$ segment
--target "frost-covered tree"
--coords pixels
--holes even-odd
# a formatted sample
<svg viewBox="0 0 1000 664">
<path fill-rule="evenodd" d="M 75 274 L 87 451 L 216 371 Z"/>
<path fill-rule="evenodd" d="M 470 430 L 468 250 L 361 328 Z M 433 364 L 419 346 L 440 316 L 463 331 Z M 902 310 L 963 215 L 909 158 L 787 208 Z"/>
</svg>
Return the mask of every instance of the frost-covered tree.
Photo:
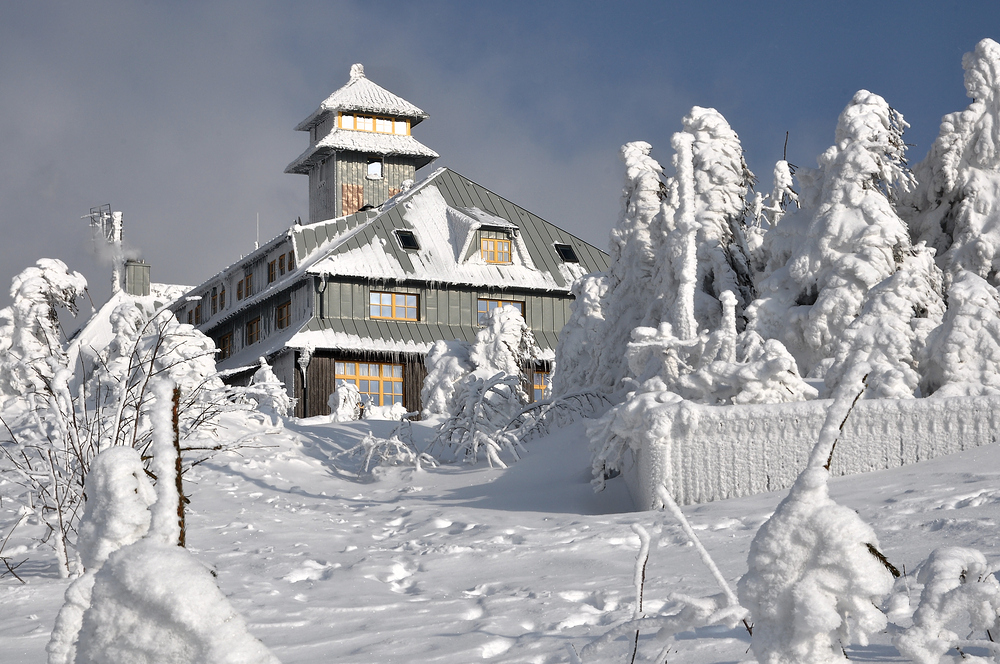
<svg viewBox="0 0 1000 664">
<path fill-rule="evenodd" d="M 744 309 L 755 297 L 745 232 L 746 195 L 755 178 L 747 167 L 737 134 L 716 109 L 694 107 L 683 120 L 683 130 L 673 135 L 675 174 L 671 182 L 671 196 L 666 200 L 654 240 L 656 258 L 654 279 L 655 299 L 647 309 L 644 324 L 651 327 L 669 321 L 679 339 L 691 339 L 703 330 L 714 330 L 720 325 L 722 316 L 721 294 L 727 290 L 736 296 L 738 329 L 743 330 Z"/>
<path fill-rule="evenodd" d="M 942 293 L 942 276 L 933 259 L 933 251 L 925 248 L 921 243 L 907 253 L 899 270 L 873 288 L 865 297 L 860 314 L 834 343 L 833 362 L 825 376 L 827 393 L 832 393 L 838 386 L 845 372 L 858 362 L 866 362 L 870 367 L 865 398 L 910 398 L 921 395 L 918 389 L 928 335 L 941 323 L 945 308 Z"/>
<path fill-rule="evenodd" d="M 796 210 L 799 206 L 799 198 L 794 189 L 794 170 L 791 164 L 784 160 L 776 162 L 773 174 L 773 190 L 767 197 L 761 192 L 757 192 L 751 206 L 751 214 L 752 222 L 746 229 L 747 244 L 752 268 L 755 273 L 762 273 L 767 269 L 768 259 L 764 246 L 764 237 L 767 231 L 776 226 L 789 207 L 794 203 Z"/>
<path fill-rule="evenodd" d="M 1000 393 L 1000 293 L 984 279 L 969 271 L 959 271 L 953 278 L 948 294 L 948 306 L 942 325 L 934 330 L 927 339 L 925 366 L 920 386 L 923 395 L 948 396 L 970 396 Z"/>
<path fill-rule="evenodd" d="M 456 384 L 475 369 L 470 358 L 471 344 L 460 340 L 439 340 L 434 343 L 426 355 L 424 361 L 427 372 L 421 391 L 421 401 L 424 407 L 422 413 L 422 418 L 447 417 L 452 411 L 452 399 Z"/>
<path fill-rule="evenodd" d="M 739 601 L 750 613 L 753 624 L 751 646 L 758 661 L 764 664 L 829 664 L 849 661 L 841 648 L 854 641 L 866 646 L 869 635 L 886 629 L 887 618 L 877 607 L 892 588 L 893 578 L 873 552 L 879 545 L 873 529 L 853 510 L 837 504 L 829 496 L 828 482 L 830 474 L 827 465 L 834 450 L 840 426 L 850 411 L 854 395 L 842 389 L 831 407 L 808 464 L 770 518 L 761 526 L 752 542 L 748 559 L 748 571 L 738 584 Z M 864 372 L 866 368 L 858 364 L 853 371 Z M 856 383 L 856 375 L 844 384 Z"/>
<path fill-rule="evenodd" d="M 567 341 L 559 345 L 553 384 L 555 396 L 590 386 L 620 401 L 625 393 L 623 380 L 630 373 L 624 353 L 637 327 L 658 329 L 666 323 L 676 338 L 687 341 L 722 325 L 723 308 L 720 298 L 726 290 L 736 295 L 738 328 L 743 329 L 743 309 L 753 298 L 754 291 L 745 234 L 746 194 L 754 176 L 746 167 L 738 137 L 718 111 L 696 107 L 683 120 L 683 130 L 673 136 L 675 176 L 665 179 L 660 164 L 650 156 L 651 147 L 644 142 L 627 143 L 620 152 L 626 168 L 622 211 L 611 239 L 611 265 L 604 275 L 593 275 L 576 287 L 580 298 L 566 327 Z"/>
<path fill-rule="evenodd" d="M 780 339 L 797 360 L 803 373 L 812 373 L 825 359 L 833 356 L 835 342 L 860 313 L 867 291 L 896 271 L 910 248 L 908 229 L 893 207 L 899 192 L 909 190 L 912 179 L 906 165 L 902 135 L 907 123 L 879 96 L 863 90 L 856 93 L 839 118 L 835 144 L 820 156 L 818 169 L 801 169 L 797 174 L 801 184 L 800 209 L 787 213 L 765 239 L 765 249 L 769 259 L 766 275 L 758 285 L 760 299 L 749 308 L 750 325 L 765 338 Z"/>
<path fill-rule="evenodd" d="M 973 101 L 965 110 L 947 115 L 942 119 L 939 135 L 925 159 L 913 169 L 919 184 L 904 200 L 901 209 L 909 221 L 913 235 L 937 250 L 937 260 L 949 278 L 959 270 L 968 270 L 987 280 L 994 286 L 1000 286 L 1000 194 L 1000 100 L 1000 44 L 990 39 L 982 39 L 973 51 L 963 57 L 966 93 Z"/>
</svg>

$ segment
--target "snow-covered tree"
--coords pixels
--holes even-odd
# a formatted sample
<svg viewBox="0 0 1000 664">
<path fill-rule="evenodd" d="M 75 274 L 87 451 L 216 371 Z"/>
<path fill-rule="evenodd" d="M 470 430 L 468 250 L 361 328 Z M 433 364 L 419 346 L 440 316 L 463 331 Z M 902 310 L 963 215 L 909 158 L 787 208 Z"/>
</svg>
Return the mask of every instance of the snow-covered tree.
<svg viewBox="0 0 1000 664">
<path fill-rule="evenodd" d="M 439 340 L 434 343 L 426 355 L 424 361 L 427 372 L 422 388 L 421 397 L 423 406 L 422 417 L 426 419 L 437 417 L 447 417 L 452 411 L 452 399 L 456 384 L 465 376 L 472 372 L 475 368 L 470 358 L 471 344 L 460 340 Z"/>
<path fill-rule="evenodd" d="M 87 282 L 80 273 L 72 271 L 59 259 L 39 259 L 35 266 L 25 269 L 12 280 L 10 294 L 13 301 L 8 322 L 3 328 L 9 335 L 5 350 L 0 359 L 0 392 L 9 397 L 44 392 L 56 373 L 67 365 L 65 347 L 66 337 L 60 326 L 59 311 L 64 309 L 75 315 L 77 300 L 86 292 Z"/>
<path fill-rule="evenodd" d="M 824 664 L 849 661 L 841 648 L 854 641 L 866 646 L 869 635 L 884 630 L 887 624 L 886 616 L 877 608 L 894 583 L 891 574 L 876 556 L 878 542 L 874 532 L 853 510 L 835 503 L 828 494 L 829 463 L 842 423 L 848 415 L 855 396 L 842 388 L 835 397 L 809 462 L 785 498 L 758 531 L 750 547 L 747 573 L 738 584 L 739 602 L 749 610 L 753 624 L 751 646 L 758 661 L 764 664 Z M 856 383 L 858 373 L 868 369 L 858 364 L 845 384 Z"/>
<path fill-rule="evenodd" d="M 751 206 L 752 223 L 747 226 L 746 234 L 751 266 L 755 273 L 762 273 L 767 269 L 768 259 L 764 244 L 764 237 L 767 231 L 776 226 L 789 207 L 794 203 L 796 210 L 799 206 L 799 198 L 794 189 L 794 169 L 785 159 L 775 163 L 773 175 L 773 190 L 767 197 L 761 192 L 757 192 Z"/>
<path fill-rule="evenodd" d="M 973 51 L 963 57 L 966 93 L 973 101 L 965 110 L 947 115 L 942 119 L 939 135 L 925 159 L 913 169 L 919 184 L 901 207 L 910 224 L 913 235 L 937 250 L 937 260 L 949 278 L 959 270 L 968 270 L 987 280 L 994 286 L 1000 286 L 1000 194 L 1000 100 L 1000 44 L 990 39 L 982 39 Z"/>
<path fill-rule="evenodd" d="M 833 356 L 835 342 L 860 313 L 867 291 L 896 271 L 910 248 L 909 232 L 893 207 L 899 192 L 909 190 L 912 179 L 906 165 L 902 133 L 906 126 L 904 118 L 879 96 L 863 90 L 856 93 L 839 118 L 835 144 L 820 156 L 818 169 L 799 169 L 801 209 L 786 213 L 777 226 L 768 233 L 764 244 L 769 260 L 765 278 L 758 285 L 760 299 L 749 308 L 750 325 L 765 338 L 780 339 L 796 358 L 804 373 L 812 373 L 825 359 Z"/>
<path fill-rule="evenodd" d="M 830 394 L 836 389 L 845 372 L 857 362 L 866 362 L 871 369 L 866 382 L 865 398 L 910 398 L 920 395 L 918 388 L 921 376 L 921 364 L 929 334 L 941 323 L 945 307 L 942 295 L 942 275 L 934 262 L 933 251 L 925 248 L 921 243 L 907 253 L 899 270 L 873 288 L 865 297 L 860 314 L 834 343 L 833 362 L 825 376 L 826 389 Z"/>
<path fill-rule="evenodd" d="M 927 339 L 924 370 L 920 386 L 923 395 L 948 396 L 971 396 L 987 394 L 1000 394 L 1000 293 L 984 279 L 969 271 L 959 271 L 953 278 L 948 294 L 948 306 L 942 325 L 934 330 Z"/>
<path fill-rule="evenodd" d="M 630 373 L 624 353 L 637 327 L 658 329 L 667 323 L 676 339 L 692 340 L 705 330 L 714 330 L 722 324 L 723 308 L 720 298 L 726 290 L 736 295 L 738 328 L 743 329 L 743 311 L 754 295 L 745 230 L 746 195 L 754 177 L 746 166 L 738 136 L 715 109 L 695 108 L 683 119 L 683 130 L 673 136 L 675 177 L 665 179 L 660 165 L 650 155 L 651 147 L 644 142 L 626 143 L 621 152 L 626 171 L 622 211 L 611 241 L 611 264 L 606 274 L 592 276 L 576 288 L 583 300 L 575 305 L 567 327 L 570 341 L 561 344 L 557 351 L 554 391 L 555 396 L 590 386 L 620 400 L 625 392 L 623 380 Z"/>
</svg>

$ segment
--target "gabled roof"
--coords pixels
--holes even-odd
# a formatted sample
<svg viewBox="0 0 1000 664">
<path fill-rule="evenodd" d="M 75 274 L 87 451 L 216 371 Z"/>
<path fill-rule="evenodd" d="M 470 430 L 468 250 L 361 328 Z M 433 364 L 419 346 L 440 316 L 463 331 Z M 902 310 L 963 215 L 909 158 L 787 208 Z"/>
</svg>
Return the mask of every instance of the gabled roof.
<svg viewBox="0 0 1000 664">
<path fill-rule="evenodd" d="M 378 213 L 365 212 L 302 227 L 293 234 L 297 256 L 309 256 L 308 273 L 328 276 L 465 285 L 504 289 L 508 288 L 568 292 L 573 281 L 585 273 L 607 270 L 607 256 L 596 248 L 451 170 L 442 167 L 416 186 L 386 202 Z M 512 241 L 512 263 L 492 264 L 484 262 L 478 250 L 478 232 L 481 228 L 505 231 Z M 398 229 L 412 231 L 421 247 L 416 250 L 402 249 L 395 233 Z M 567 244 L 575 250 L 579 263 L 564 262 L 556 251 L 555 244 Z"/>
<path fill-rule="evenodd" d="M 427 118 L 427 114 L 416 106 L 367 79 L 362 64 L 355 64 L 351 66 L 349 82 L 331 94 L 311 115 L 296 126 L 295 130 L 306 131 L 317 124 L 330 112 L 345 111 L 366 112 L 370 113 L 410 119 L 412 126 Z"/>
</svg>

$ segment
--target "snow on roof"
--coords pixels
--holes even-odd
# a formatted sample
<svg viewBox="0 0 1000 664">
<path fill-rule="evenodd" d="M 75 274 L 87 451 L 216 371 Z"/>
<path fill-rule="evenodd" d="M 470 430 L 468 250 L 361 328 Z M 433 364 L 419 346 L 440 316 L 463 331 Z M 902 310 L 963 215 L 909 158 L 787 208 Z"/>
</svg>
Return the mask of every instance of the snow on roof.
<svg viewBox="0 0 1000 664">
<path fill-rule="evenodd" d="M 407 101 L 367 79 L 362 64 L 354 64 L 351 68 L 349 82 L 334 92 L 305 120 L 296 126 L 296 130 L 306 131 L 317 124 L 326 113 L 338 111 L 357 111 L 399 117 L 410 118 L 413 126 L 429 116 L 424 111 Z"/>
<path fill-rule="evenodd" d="M 536 268 L 515 224 L 475 208 L 454 208 L 449 206 L 433 181 L 443 168 L 418 187 L 413 188 L 404 202 L 395 204 L 392 209 L 402 208 L 402 224 L 404 229 L 413 231 L 420 245 L 420 250 L 403 252 L 391 245 L 392 235 L 385 211 L 371 222 L 383 221 L 381 233 L 371 232 L 357 236 L 360 242 L 333 251 L 309 269 L 309 273 L 369 278 L 377 274 L 379 278 L 476 285 L 490 285 L 548 290 L 566 290 L 551 274 Z M 510 264 L 493 264 L 485 262 L 479 251 L 469 251 L 478 230 L 484 226 L 511 230 L 512 249 Z"/>
<path fill-rule="evenodd" d="M 328 329 L 322 330 L 304 330 L 297 333 L 288 341 L 287 346 L 294 348 L 335 348 L 339 349 L 384 352 L 415 353 L 426 354 L 432 345 L 411 340 L 406 341 L 381 338 L 364 337 Z"/>
<path fill-rule="evenodd" d="M 386 134 L 334 128 L 331 132 L 305 151 L 285 168 L 285 173 L 307 174 L 313 165 L 335 151 L 353 151 L 388 156 L 392 155 L 418 157 L 417 169 L 440 156 L 436 152 L 425 146 L 409 135 Z"/>
</svg>

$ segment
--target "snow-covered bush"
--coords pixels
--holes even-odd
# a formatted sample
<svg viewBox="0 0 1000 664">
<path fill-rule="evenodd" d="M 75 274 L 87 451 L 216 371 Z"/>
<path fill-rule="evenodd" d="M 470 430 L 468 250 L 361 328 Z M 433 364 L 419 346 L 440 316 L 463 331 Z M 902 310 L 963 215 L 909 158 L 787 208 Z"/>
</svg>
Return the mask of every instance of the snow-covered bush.
<svg viewBox="0 0 1000 664">
<path fill-rule="evenodd" d="M 215 583 L 211 573 L 181 545 L 177 506 L 180 499 L 174 480 L 179 467 L 173 432 L 170 396 L 174 385 L 167 379 L 157 379 L 154 388 L 157 398 L 153 418 L 152 465 L 156 475 L 155 500 L 150 509 L 148 533 L 140 540 L 126 544 L 112 553 L 94 575 L 89 603 L 82 616 L 74 661 L 78 664 L 125 664 L 140 661 L 152 664 L 170 664 L 174 662 L 204 662 L 208 664 L 277 664 L 277 660 L 264 645 L 250 634 L 245 623 Z M 101 498 L 97 509 L 123 510 L 129 513 L 129 521 L 138 521 L 139 499 L 114 492 Z M 124 485 L 134 484 L 143 471 L 132 463 L 116 475 L 124 477 Z"/>
<path fill-rule="evenodd" d="M 246 397 L 254 402 L 257 410 L 273 418 L 276 423 L 281 421 L 294 406 L 295 400 L 288 395 L 284 385 L 276 376 L 264 357 L 260 357 L 259 362 L 259 367 L 252 377 L 248 386 L 245 391 Z"/>
<path fill-rule="evenodd" d="M 360 444 L 344 452 L 344 455 L 361 456 L 361 470 L 359 474 L 364 473 L 374 474 L 376 468 L 390 466 L 410 466 L 420 469 L 423 465 L 432 466 L 437 466 L 436 460 L 428 454 L 417 451 L 411 440 L 403 440 L 399 432 L 394 432 L 387 438 L 380 438 L 369 432 Z"/>
<path fill-rule="evenodd" d="M 982 39 L 973 51 L 963 57 L 966 93 L 973 101 L 965 110 L 947 115 L 942 119 L 939 135 L 926 158 L 913 169 L 919 184 L 910 196 L 903 199 L 901 209 L 909 222 L 914 236 L 937 250 L 937 259 L 949 279 L 960 270 L 968 270 L 987 280 L 994 286 L 1000 286 L 1000 197 L 997 193 L 1000 189 L 1000 44 L 990 39 Z"/>
<path fill-rule="evenodd" d="M 835 144 L 819 157 L 819 169 L 801 169 L 797 175 L 802 186 L 799 195 L 800 209 L 786 213 L 776 227 L 767 233 L 764 246 L 769 262 L 758 288 L 760 298 L 748 310 L 751 327 L 765 338 L 780 340 L 793 355 L 804 374 L 812 374 L 825 358 L 833 357 L 835 342 L 860 313 L 867 292 L 896 271 L 910 248 L 908 229 L 893 207 L 899 193 L 911 188 L 912 178 L 905 165 L 904 118 L 879 96 L 863 90 L 856 93 L 839 118 Z"/>
<path fill-rule="evenodd" d="M 358 387 L 352 382 L 343 381 L 338 385 L 328 399 L 328 406 L 331 413 L 331 422 L 346 422 L 359 420 L 361 416 L 361 396 Z"/>
<path fill-rule="evenodd" d="M 82 576 L 71 583 L 65 594 L 65 602 L 58 615 L 47 647 L 49 664 L 71 664 L 75 661 L 76 643 L 84 614 L 90 603 L 95 574 L 113 552 L 138 540 L 147 533 L 150 523 L 149 507 L 155 502 L 156 496 L 153 488 L 146 476 L 140 454 L 132 447 L 117 446 L 106 449 L 94 458 L 86 479 L 86 491 L 88 498 L 80 524 L 77 546 L 86 571 Z"/>
<path fill-rule="evenodd" d="M 828 494 L 829 464 L 841 427 L 854 402 L 855 395 L 841 389 L 831 407 L 808 465 L 770 518 L 761 527 L 752 542 L 748 560 L 748 571 L 738 585 L 740 603 L 749 610 L 753 620 L 752 649 L 761 664 L 819 664 L 848 661 L 842 648 L 851 641 L 866 645 L 869 635 L 886 629 L 887 618 L 877 607 L 892 588 L 892 575 L 874 553 L 879 545 L 873 529 L 853 510 L 835 503 Z M 844 384 L 854 385 L 867 367 L 857 366 Z"/>
<path fill-rule="evenodd" d="M 519 414 L 527 398 L 521 387 L 520 375 L 498 373 L 489 378 L 480 378 L 473 373 L 461 381 L 453 397 L 456 409 L 454 414 L 442 422 L 430 449 L 436 457 L 448 461 L 461 460 L 468 463 L 476 463 L 481 455 L 485 455 L 491 466 L 507 467 L 499 455 L 506 450 L 516 461 L 523 448 L 516 435 L 506 430 L 506 426 Z"/>
<path fill-rule="evenodd" d="M 955 275 L 948 291 L 948 305 L 943 324 L 932 332 L 928 338 L 926 349 L 926 366 L 921 386 L 922 393 L 939 397 L 954 396 L 970 396 L 1000 393 L 1000 293 L 984 279 L 969 271 L 959 271 Z"/>
<path fill-rule="evenodd" d="M 522 368 L 533 362 L 539 352 L 534 337 L 517 308 L 504 305 L 491 311 L 475 343 L 468 348 L 468 360 L 464 358 L 465 348 L 461 343 L 437 344 L 423 392 L 442 403 L 447 402 L 448 417 L 441 421 L 431 449 L 438 458 L 476 463 L 480 454 L 485 454 L 490 464 L 505 466 L 498 454 L 506 449 L 516 461 L 521 448 L 515 434 L 506 429 L 528 400 L 523 388 Z M 471 365 L 472 370 L 460 375 L 460 371 Z M 454 391 L 445 398 L 448 387 Z"/>
<path fill-rule="evenodd" d="M 421 393 L 423 408 L 422 415 L 423 419 L 429 419 L 434 417 L 447 416 L 452 412 L 452 397 L 457 383 L 465 376 L 473 371 L 475 367 L 470 359 L 471 345 L 461 340 L 438 340 L 432 346 L 424 360 L 427 371 Z"/>
<path fill-rule="evenodd" d="M 954 649 L 958 655 L 952 662 L 986 662 L 978 657 L 970 658 L 961 650 L 975 647 L 987 649 L 991 653 L 993 662 L 1000 661 L 1000 646 L 994 640 L 993 634 L 1000 633 L 1000 585 L 994 575 L 995 571 L 978 550 L 956 547 L 943 547 L 935 550 L 917 570 L 916 581 L 923 586 L 918 607 L 914 613 L 912 626 L 894 638 L 894 644 L 903 656 L 908 657 L 917 664 L 939 664 L 946 653 Z M 979 638 L 972 638 L 976 633 L 980 634 Z"/>
</svg>

